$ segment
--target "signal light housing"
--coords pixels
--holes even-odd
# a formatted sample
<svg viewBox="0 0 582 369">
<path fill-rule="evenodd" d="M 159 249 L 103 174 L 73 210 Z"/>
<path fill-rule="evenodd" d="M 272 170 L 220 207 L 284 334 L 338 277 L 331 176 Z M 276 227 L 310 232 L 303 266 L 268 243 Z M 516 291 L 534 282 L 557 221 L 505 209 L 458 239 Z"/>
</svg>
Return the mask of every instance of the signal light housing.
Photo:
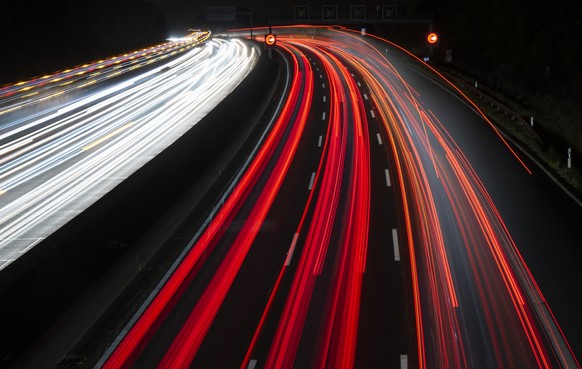
<svg viewBox="0 0 582 369">
<path fill-rule="evenodd" d="M 426 41 L 428 46 L 437 46 L 438 42 L 438 35 L 434 32 L 430 32 L 426 37 Z"/>
<path fill-rule="evenodd" d="M 265 48 L 274 48 L 276 45 L 276 35 L 270 33 L 266 35 L 265 36 L 265 40 L 264 42 Z"/>
</svg>

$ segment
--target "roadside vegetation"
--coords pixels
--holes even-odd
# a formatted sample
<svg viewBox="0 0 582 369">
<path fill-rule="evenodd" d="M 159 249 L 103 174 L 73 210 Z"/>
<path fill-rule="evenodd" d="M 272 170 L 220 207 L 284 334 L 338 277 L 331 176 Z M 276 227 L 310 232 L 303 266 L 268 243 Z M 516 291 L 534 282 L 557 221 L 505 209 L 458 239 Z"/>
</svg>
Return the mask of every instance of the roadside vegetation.
<svg viewBox="0 0 582 369">
<path fill-rule="evenodd" d="M 532 105 L 520 102 L 454 69 L 441 65 L 436 68 L 447 77 L 477 105 L 497 127 L 510 137 L 529 153 L 547 170 L 576 196 L 582 200 L 582 153 L 580 146 L 582 139 L 582 118 L 579 114 L 577 107 L 569 105 L 567 101 L 558 101 L 550 97 L 536 97 L 532 100 Z M 570 167 L 568 167 L 568 154 L 570 150 Z"/>
<path fill-rule="evenodd" d="M 582 70 L 580 66 L 582 50 L 579 46 L 582 35 L 582 3 L 577 0 L 562 0 L 555 2 L 532 2 L 528 0 L 488 0 L 445 0 L 436 4 L 433 0 L 422 1 L 423 5 L 435 8 L 434 30 L 439 33 L 440 41 L 432 57 L 438 68 L 466 82 L 463 91 L 468 94 L 499 127 L 522 145 L 580 197 L 582 193 L 582 92 Z M 490 99 L 480 98 L 478 94 L 483 94 L 498 102 L 530 125 L 530 117 L 534 118 L 533 131 L 520 125 L 512 114 L 506 114 L 503 110 L 491 105 Z M 571 148 L 572 169 L 567 167 L 568 148 Z M 474 88 L 474 81 L 478 81 L 478 89 Z"/>
</svg>

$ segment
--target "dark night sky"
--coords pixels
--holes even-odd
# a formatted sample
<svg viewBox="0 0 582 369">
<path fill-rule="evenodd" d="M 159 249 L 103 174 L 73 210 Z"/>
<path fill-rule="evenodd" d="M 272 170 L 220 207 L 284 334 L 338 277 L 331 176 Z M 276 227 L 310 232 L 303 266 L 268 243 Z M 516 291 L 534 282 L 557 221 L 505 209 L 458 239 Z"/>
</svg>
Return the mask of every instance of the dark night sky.
<svg viewBox="0 0 582 369">
<path fill-rule="evenodd" d="M 365 4 L 367 15 L 373 17 L 378 6 L 392 4 L 398 5 L 401 10 L 427 10 L 435 12 L 435 29 L 441 33 L 442 48 L 452 48 L 457 61 L 470 73 L 481 74 L 491 77 L 490 84 L 496 84 L 493 79 L 510 80 L 510 84 L 504 88 L 509 92 L 520 96 L 545 87 L 544 72 L 548 66 L 554 81 L 573 83 L 582 86 L 582 75 L 579 71 L 578 62 L 582 56 L 580 41 L 582 37 L 582 3 L 578 0 L 420 0 L 369 0 L 365 1 L 351 0 L 317 0 L 313 1 L 291 0 L 276 0 L 266 5 L 264 0 L 239 0 L 215 2 L 208 0 L 191 1 L 181 0 L 149 0 L 157 5 L 167 18 L 169 33 L 178 33 L 197 24 L 189 22 L 209 5 L 220 6 L 236 5 L 239 10 L 251 10 L 255 15 L 255 25 L 261 25 L 261 18 L 292 17 L 294 5 L 309 5 L 312 18 L 320 18 L 322 5 L 337 5 L 340 15 L 347 16 L 350 5 Z M 569 95 L 570 90 L 562 94 Z"/>
<path fill-rule="evenodd" d="M 90 61 L 140 48 L 164 41 L 167 36 L 183 36 L 189 28 L 205 28 L 210 26 L 205 20 L 204 14 L 208 6 L 235 6 L 238 12 L 253 12 L 255 26 L 268 25 L 270 19 L 283 17 L 292 18 L 295 5 L 309 5 L 311 18 L 321 18 L 322 5 L 337 5 L 340 17 L 348 17 L 350 5 L 363 3 L 359 1 L 353 2 L 346 0 L 276 0 L 266 5 L 264 0 L 226 0 L 218 2 L 210 0 L 189 1 L 185 0 L 56 0 L 39 4 L 32 0 L 0 1 L 0 42 L 3 46 L 0 61 L 0 85 L 52 72 Z M 398 0 L 388 2 L 403 8 L 423 7 L 422 3 L 429 0 Z M 236 16 L 238 24 L 220 23 L 212 26 L 222 28 L 250 25 L 248 14 Z M 368 15 L 376 14 L 376 7 L 387 3 L 375 0 L 366 4 Z"/>
<path fill-rule="evenodd" d="M 578 63 L 582 58 L 582 2 L 578 0 L 424 0 L 274 0 L 266 6 L 264 0 L 132 0 L 57 0 L 41 3 L 32 0 L 0 1 L 0 42 L 3 46 L 0 59 L 0 85 L 55 71 L 162 42 L 169 36 L 181 36 L 190 28 L 202 28 L 206 26 L 203 15 L 207 6 L 234 6 L 241 12 L 254 12 L 254 26 L 268 25 L 268 20 L 283 17 L 292 18 L 295 5 L 309 5 L 312 18 L 321 19 L 322 5 L 337 5 L 340 17 L 348 18 L 350 5 L 365 5 L 368 18 L 376 15 L 376 7 L 383 5 L 397 5 L 400 10 L 417 11 L 428 10 L 434 12 L 435 30 L 440 33 L 439 53 L 448 48 L 452 49 L 455 66 L 485 83 L 519 99 L 547 95 L 562 101 L 569 101 L 571 117 L 582 116 L 582 74 Z M 240 15 L 238 26 L 248 26 L 246 16 Z M 576 135 L 582 151 L 582 127 Z M 225 23 L 217 25 L 228 29 L 233 26 Z M 378 33 L 370 26 L 369 32 Z"/>
<path fill-rule="evenodd" d="M 350 5 L 365 5 L 369 16 L 375 13 L 376 7 L 384 5 L 398 5 L 401 10 L 434 10 L 435 22 L 434 26 L 442 41 L 436 53 L 444 54 L 444 49 L 452 49 L 454 59 L 453 67 L 535 109 L 537 121 L 546 121 L 561 139 L 568 141 L 582 155 L 582 70 L 579 65 L 582 58 L 582 0 L 314 0 L 274 0 L 265 7 L 265 0 L 54 0 L 39 3 L 35 0 L 1 0 L 0 8 L 0 86 L 57 71 L 162 42 L 169 36 L 183 36 L 189 28 L 205 27 L 195 19 L 203 19 L 206 6 L 236 6 L 238 10 L 245 12 L 252 11 L 255 16 L 254 26 L 266 25 L 264 19 L 283 17 L 292 18 L 294 6 L 309 5 L 312 17 L 321 17 L 322 5 L 337 5 L 340 15 L 348 14 Z"/>
<path fill-rule="evenodd" d="M 276 0 L 269 3 L 263 0 L 236 0 L 230 1 L 226 0 L 222 1 L 202 0 L 197 1 L 173 0 L 150 0 L 155 3 L 165 15 L 168 22 L 170 32 L 178 33 L 190 24 L 190 19 L 197 14 L 204 12 L 207 6 L 236 6 L 237 10 L 253 12 L 258 23 L 262 19 L 293 16 L 294 6 L 309 5 L 310 9 L 310 14 L 315 17 L 320 17 L 322 5 L 337 5 L 340 14 L 349 12 L 350 5 L 355 5 L 366 4 L 368 14 L 372 14 L 378 6 L 392 4 L 407 8 L 423 7 L 424 0 L 389 0 L 385 1 L 377 0 L 373 1 L 341 0 L 311 0 L 307 1 L 299 0 Z"/>
</svg>

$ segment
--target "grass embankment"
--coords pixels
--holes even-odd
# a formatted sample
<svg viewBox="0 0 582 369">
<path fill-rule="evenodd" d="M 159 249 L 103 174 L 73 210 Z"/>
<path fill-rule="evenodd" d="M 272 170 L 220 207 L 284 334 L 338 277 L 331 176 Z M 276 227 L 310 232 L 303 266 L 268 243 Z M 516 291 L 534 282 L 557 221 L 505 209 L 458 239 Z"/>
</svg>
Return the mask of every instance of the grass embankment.
<svg viewBox="0 0 582 369">
<path fill-rule="evenodd" d="M 535 108 L 516 101 L 479 82 L 475 85 L 475 80 L 457 71 L 439 65 L 436 69 L 449 79 L 479 107 L 496 126 L 518 143 L 542 164 L 550 173 L 576 196 L 582 200 L 582 117 L 578 116 L 577 109 L 570 104 L 549 98 L 540 97 L 532 98 L 530 102 Z M 568 148 L 571 148 L 571 168 L 568 168 Z M 531 124 L 530 117 L 534 117 L 533 128 Z"/>
</svg>

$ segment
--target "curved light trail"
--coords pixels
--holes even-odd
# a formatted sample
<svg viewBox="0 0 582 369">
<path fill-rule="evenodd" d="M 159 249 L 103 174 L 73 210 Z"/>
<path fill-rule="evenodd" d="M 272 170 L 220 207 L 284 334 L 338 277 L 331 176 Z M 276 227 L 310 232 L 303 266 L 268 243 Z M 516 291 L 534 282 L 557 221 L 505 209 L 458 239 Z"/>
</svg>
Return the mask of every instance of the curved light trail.
<svg viewBox="0 0 582 369">
<path fill-rule="evenodd" d="M 291 85 L 288 99 L 282 109 L 281 114 L 260 150 L 222 208 L 162 289 L 104 364 L 103 368 L 117 368 L 130 366 L 165 316 L 171 301 L 179 295 L 193 270 L 197 270 L 197 264 L 202 263 L 204 254 L 215 245 L 216 239 L 224 235 L 223 225 L 232 221 L 234 214 L 248 197 L 250 189 L 256 184 L 258 176 L 264 171 L 265 161 L 270 160 L 277 145 L 281 143 L 283 134 L 294 117 L 297 124 L 293 125 L 290 139 L 285 144 L 284 152 L 277 164 L 276 174 L 270 177 L 261 196 L 243 228 L 217 272 L 163 360 L 160 366 L 173 368 L 188 367 L 232 282 L 258 230 L 256 225 L 262 222 L 274 196 L 277 192 L 295 151 L 305 123 L 313 78 L 308 71 L 304 77 L 299 74 L 297 60 L 294 59 L 294 78 Z M 299 112 L 294 110 L 299 106 Z M 301 92 L 305 88 L 305 93 Z"/>
<path fill-rule="evenodd" d="M 279 322 L 263 367 L 274 368 L 290 368 L 294 366 L 296 355 L 313 349 L 300 347 L 308 316 L 320 321 L 316 329 L 321 335 L 315 350 L 317 367 L 351 367 L 355 361 L 358 332 L 362 283 L 367 254 L 371 196 L 370 171 L 370 148 L 367 115 L 355 78 L 346 71 L 344 63 L 326 49 L 327 45 L 313 45 L 289 40 L 280 44 L 292 62 L 293 81 L 290 86 L 286 103 L 260 149 L 225 203 L 160 290 L 102 363 L 102 368 L 121 368 L 145 364 L 162 368 L 187 368 L 192 366 L 235 280 L 275 199 L 286 195 L 278 193 L 282 183 L 288 179 L 289 167 L 295 159 L 313 101 L 314 73 L 305 53 L 315 54 L 329 79 L 320 76 L 321 85 L 329 90 L 329 112 L 323 119 L 327 127 L 317 170 L 310 186 L 310 193 L 297 227 L 293 243 L 285 257 L 279 260 L 281 267 L 262 316 L 258 323 L 240 368 L 244 368 L 256 361 L 252 357 L 266 321 L 276 318 Z M 209 257 L 225 241 L 226 252 L 176 336 L 172 338 L 159 364 L 140 358 L 147 346 L 162 347 L 164 325 L 178 305 L 189 284 L 195 283 Z M 330 273 L 334 276 L 327 287 L 325 309 L 312 310 L 318 284 Z M 249 198 L 253 198 L 248 215 L 243 215 L 243 225 L 232 239 L 226 231 Z M 281 315 L 271 310 L 272 302 L 278 296 L 286 296 Z M 284 291 L 280 283 L 285 278 L 292 278 L 288 293 Z M 289 133 L 282 141 L 284 131 Z"/>
<path fill-rule="evenodd" d="M 401 208 L 404 240 L 408 250 L 416 339 L 416 354 L 410 352 L 411 366 L 422 368 L 497 368 L 549 367 L 577 368 L 578 364 L 483 183 L 447 127 L 446 117 L 440 117 L 425 105 L 423 97 L 403 75 L 402 66 L 393 64 L 382 51 L 388 44 L 383 40 L 364 38 L 338 29 L 309 28 L 307 37 L 294 27 L 278 29 L 278 48 L 290 61 L 293 82 L 289 86 L 287 100 L 266 138 L 226 202 L 193 244 L 188 254 L 103 363 L 105 368 L 131 367 L 135 362 L 163 368 L 187 368 L 199 365 L 196 360 L 234 286 L 275 201 L 286 196 L 279 192 L 284 182 L 291 181 L 290 167 L 297 159 L 297 148 L 307 131 L 306 124 L 318 124 L 314 100 L 318 84 L 327 92 L 323 97 L 325 135 L 319 137 L 318 165 L 310 180 L 306 202 L 293 205 L 302 208 L 288 251 L 267 263 L 280 263 L 275 279 L 266 285 L 264 309 L 245 336 L 248 340 L 244 356 L 232 359 L 243 369 L 257 366 L 265 368 L 354 368 L 357 362 L 363 278 L 366 272 L 372 203 L 371 126 L 381 127 L 388 142 Z M 196 285 L 200 270 L 214 270 L 187 317 L 167 344 L 157 337 L 190 285 Z M 168 347 L 156 362 L 139 360 L 147 346 Z M 226 250 L 213 268 L 205 263 L 222 247 Z M 243 224 L 232 238 L 227 231 L 239 216 Z M 407 354 L 400 356 L 400 366 L 409 367 Z M 530 169 L 516 156 L 528 173 Z"/>
<path fill-rule="evenodd" d="M 354 364 L 359 314 L 361 279 L 364 272 L 367 245 L 370 195 L 370 172 L 368 130 L 366 114 L 361 101 L 358 97 L 358 89 L 353 79 L 345 70 L 342 63 L 332 54 L 316 47 L 308 46 L 321 60 L 329 76 L 330 100 L 329 127 L 315 185 L 320 187 L 317 198 L 313 199 L 315 208 L 312 221 L 309 225 L 301 223 L 295 234 L 306 232 L 306 238 L 299 264 L 264 368 L 292 368 L 306 321 L 315 283 L 322 271 L 334 234 L 341 228 L 336 252 L 338 265 L 335 277 L 335 284 L 331 286 L 328 308 L 320 319 L 323 337 L 315 350 L 318 354 L 316 367 L 350 367 Z M 338 212 L 338 204 L 344 201 L 348 204 L 344 212 Z M 342 190 L 343 177 L 349 178 L 348 186 Z M 299 43 L 303 48 L 309 43 Z M 348 145 L 353 147 L 352 153 L 348 149 Z M 346 169 L 346 162 L 351 164 Z M 352 156 L 350 161 L 346 155 Z"/>
<path fill-rule="evenodd" d="M 233 90 L 255 65 L 258 54 L 256 49 L 236 40 L 230 41 L 214 39 L 194 48 L 208 37 L 208 33 L 200 33 L 178 42 L 173 42 L 31 81 L 2 88 L 0 105 L 0 270 L 89 206 L 187 131 Z M 62 104 L 57 96 L 72 96 L 72 100 Z M 137 68 L 152 64 L 139 74 Z M 128 73 L 129 77 L 118 80 L 123 73 Z M 40 96 L 29 95 L 30 91 L 37 91 Z"/>
<path fill-rule="evenodd" d="M 330 45 L 333 51 L 356 64 L 370 89 L 371 97 L 382 120 L 391 142 L 402 193 L 414 281 L 414 291 L 417 320 L 419 367 L 477 368 L 580 367 L 522 258 L 492 200 L 475 171 L 439 118 L 424 106 L 422 94 L 412 88 L 391 62 L 379 50 L 383 45 L 340 33 L 341 47 Z"/>
<path fill-rule="evenodd" d="M 436 109 L 421 87 L 431 69 L 385 40 L 327 27 L 276 27 L 278 50 L 286 61 L 289 78 L 283 102 L 224 202 L 186 247 L 183 257 L 167 275 L 96 365 L 105 368 L 147 367 L 180 368 L 220 366 L 219 358 L 241 368 L 357 368 L 362 343 L 363 299 L 371 249 L 393 249 L 397 272 L 402 271 L 410 300 L 397 319 L 405 320 L 409 311 L 415 336 L 397 359 L 377 366 L 408 368 L 580 368 L 577 361 L 477 171 L 463 150 L 450 115 Z M 135 159 L 148 156 L 140 145 L 174 139 L 180 126 L 225 92 L 211 89 L 217 78 L 240 80 L 255 61 L 242 43 L 217 41 L 174 60 L 167 68 L 152 70 L 150 78 L 139 77 L 89 96 L 90 109 L 80 99 L 61 112 L 53 110 L 13 126 L 19 138 L 1 142 L 0 196 L 4 197 L 28 183 L 21 180 L 55 171 L 64 162 L 73 161 L 54 182 L 29 184 L 25 193 L 46 198 L 31 214 L 53 212 L 68 201 L 69 194 L 96 187 L 91 183 L 99 176 L 120 177 L 112 165 L 129 151 Z M 380 191 L 395 191 L 399 230 L 372 210 Z M 29 209 L 28 200 L 3 207 L 0 217 L 13 211 L 6 239 L 14 239 L 27 219 L 19 220 L 16 210 Z M 533 173 L 496 131 L 489 132 L 520 170 Z M 264 227 L 277 216 L 286 218 L 286 228 L 265 236 Z M 250 269 L 272 268 L 268 279 L 243 277 Z M 370 284 L 380 296 L 392 280 Z M 311 177 L 307 191 L 291 188 L 305 177 Z M 228 332 L 217 331 L 222 319 L 230 323 Z M 437 90 L 466 100 L 458 90 Z M 250 290 L 258 301 L 240 301 Z M 227 55 L 221 64 L 208 55 Z M 373 166 L 380 161 L 389 163 L 389 169 Z M 96 170 L 94 176 L 84 177 L 89 168 Z M 382 243 L 392 235 L 393 245 Z M 486 117 L 479 121 L 488 129 Z M 306 144 L 318 140 L 317 148 Z M 310 147 L 304 156 L 301 147 Z M 387 184 L 378 187 L 378 178 Z"/>
</svg>

